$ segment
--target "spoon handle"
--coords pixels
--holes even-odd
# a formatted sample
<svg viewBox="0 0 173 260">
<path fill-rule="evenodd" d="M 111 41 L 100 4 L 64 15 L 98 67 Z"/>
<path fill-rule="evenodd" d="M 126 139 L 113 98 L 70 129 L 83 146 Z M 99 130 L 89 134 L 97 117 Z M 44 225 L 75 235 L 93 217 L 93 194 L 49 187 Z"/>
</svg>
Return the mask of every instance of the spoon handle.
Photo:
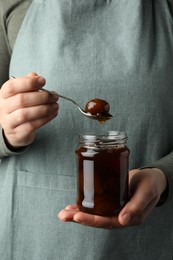
<svg viewBox="0 0 173 260">
<path fill-rule="evenodd" d="M 78 104 L 73 100 L 65 96 L 58 94 L 59 97 L 72 102 L 73 103 L 78 106 Z"/>
<path fill-rule="evenodd" d="M 57 93 L 59 97 L 64 99 L 70 101 L 76 105 L 79 106 L 75 101 L 65 96 L 61 95 Z M 44 88 L 42 88 L 41 91 L 44 91 L 50 93 L 48 94 L 52 94 L 51 91 L 48 90 Z M 15 79 L 15 77 L 11 75 L 10 78 L 11 79 Z"/>
</svg>

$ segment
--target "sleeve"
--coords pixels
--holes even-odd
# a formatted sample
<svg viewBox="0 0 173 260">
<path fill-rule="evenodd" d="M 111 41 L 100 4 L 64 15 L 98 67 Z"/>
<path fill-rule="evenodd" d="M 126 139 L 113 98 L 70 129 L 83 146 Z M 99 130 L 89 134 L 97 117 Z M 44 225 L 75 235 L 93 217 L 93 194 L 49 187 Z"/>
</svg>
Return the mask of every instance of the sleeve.
<svg viewBox="0 0 173 260">
<path fill-rule="evenodd" d="M 164 172 L 167 179 L 167 187 L 161 196 L 159 201 L 157 205 L 158 206 L 160 206 L 165 203 L 166 200 L 173 200 L 173 192 L 171 192 L 171 188 L 169 187 L 173 187 L 173 151 L 158 160 L 155 162 L 151 163 L 151 165 L 144 167 L 141 168 L 157 168 L 163 171 Z M 169 8 L 171 16 L 173 17 L 173 0 L 167 0 L 167 1 Z"/>
<path fill-rule="evenodd" d="M 8 80 L 9 76 L 9 67 L 11 55 L 11 47 L 10 42 L 8 39 L 8 31 L 6 25 L 6 17 L 8 12 L 6 11 L 10 10 L 10 1 L 5 2 L 6 6 L 4 8 L 3 3 L 0 2 L 0 89 L 4 82 Z M 2 158 L 6 156 L 23 153 L 28 148 L 22 148 L 15 151 L 14 150 L 9 148 L 4 139 L 3 132 L 3 130 L 0 125 L 0 158 Z M 15 40 L 17 33 L 18 29 L 20 28 L 19 23 L 15 26 L 16 31 L 17 32 L 13 33 L 13 37 Z M 23 14 L 21 18 L 23 18 L 24 14 L 22 11 L 22 15 Z M 13 1 L 13 5 L 14 7 L 14 3 Z"/>
<path fill-rule="evenodd" d="M 8 79 L 8 75 L 10 59 L 10 55 L 6 42 L 4 28 L 4 22 L 3 17 L 2 6 L 0 6 L 0 40 L 1 38 L 0 51 L 0 87 L 2 86 L 4 82 Z M 1 158 L 10 154 L 10 152 L 7 148 L 4 141 L 2 133 L 2 128 L 0 128 L 0 158 Z"/>
<path fill-rule="evenodd" d="M 173 200 L 173 192 L 171 191 L 171 187 L 173 187 L 173 151 L 168 154 L 154 162 L 148 165 L 143 166 L 139 169 L 152 168 L 157 168 L 163 171 L 166 177 L 167 181 L 167 186 L 165 190 L 162 194 L 158 203 L 156 206 L 160 206 L 166 202 L 168 200 Z M 173 17 L 173 0 L 167 0 L 168 5 L 171 16 Z"/>
<path fill-rule="evenodd" d="M 167 187 L 165 191 L 163 193 L 158 204 L 158 206 L 162 205 L 166 200 L 172 200 L 173 198 L 173 193 L 169 191 L 171 191 L 172 190 L 168 187 L 173 187 L 173 151 L 167 155 L 159 160 L 155 162 L 148 166 L 152 168 L 157 168 L 161 170 L 165 173 L 167 180 Z"/>
<path fill-rule="evenodd" d="M 9 67 L 11 55 L 16 39 L 19 30 L 26 13 L 32 1 L 33 0 L 7 0 L 3 1 L 0 1 L 0 88 L 7 79 L 8 81 L 9 73 Z"/>
<path fill-rule="evenodd" d="M 11 149 L 9 149 L 9 147 L 7 145 L 3 136 L 3 130 L 0 126 L 0 159 L 2 159 L 2 158 L 7 156 L 20 154 L 24 152 L 28 149 L 28 145 L 27 147 L 23 147 L 15 151 Z"/>
<path fill-rule="evenodd" d="M 6 39 L 5 35 L 4 24 L 3 14 L 2 10 L 2 6 L 0 6 L 0 88 L 4 82 L 8 79 L 9 66 L 10 60 L 10 55 L 9 50 Z"/>
<path fill-rule="evenodd" d="M 171 15 L 173 16 L 173 0 L 167 0 L 170 10 Z"/>
</svg>

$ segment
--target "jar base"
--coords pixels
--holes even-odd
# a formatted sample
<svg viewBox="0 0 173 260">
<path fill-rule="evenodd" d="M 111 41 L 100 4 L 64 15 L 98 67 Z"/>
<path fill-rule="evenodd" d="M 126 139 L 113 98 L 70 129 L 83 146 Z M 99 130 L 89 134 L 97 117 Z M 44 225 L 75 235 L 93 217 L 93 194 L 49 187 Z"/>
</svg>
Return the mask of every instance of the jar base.
<svg viewBox="0 0 173 260">
<path fill-rule="evenodd" d="M 91 210 L 91 208 L 87 208 L 80 206 L 79 207 L 79 211 L 83 212 L 88 214 L 101 216 L 106 217 L 118 216 L 118 215 L 122 208 L 120 209 L 115 209 L 114 211 L 110 212 L 102 212 L 96 211 L 96 210 L 92 208 Z"/>
</svg>

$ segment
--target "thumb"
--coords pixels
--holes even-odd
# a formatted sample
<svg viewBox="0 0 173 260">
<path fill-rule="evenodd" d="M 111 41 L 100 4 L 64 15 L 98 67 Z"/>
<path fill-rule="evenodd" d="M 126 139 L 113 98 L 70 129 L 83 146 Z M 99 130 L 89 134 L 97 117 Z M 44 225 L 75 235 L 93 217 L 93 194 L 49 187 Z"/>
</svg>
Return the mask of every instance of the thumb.
<svg viewBox="0 0 173 260">
<path fill-rule="evenodd" d="M 138 187 L 133 195 L 130 200 L 121 211 L 119 214 L 118 219 L 121 225 L 126 226 L 130 224 L 136 224 L 134 225 L 140 224 L 142 223 L 144 218 L 146 214 L 150 209 L 154 207 L 157 202 L 157 199 L 152 192 L 151 193 L 149 189 L 147 189 L 145 183 L 144 183 Z"/>
</svg>

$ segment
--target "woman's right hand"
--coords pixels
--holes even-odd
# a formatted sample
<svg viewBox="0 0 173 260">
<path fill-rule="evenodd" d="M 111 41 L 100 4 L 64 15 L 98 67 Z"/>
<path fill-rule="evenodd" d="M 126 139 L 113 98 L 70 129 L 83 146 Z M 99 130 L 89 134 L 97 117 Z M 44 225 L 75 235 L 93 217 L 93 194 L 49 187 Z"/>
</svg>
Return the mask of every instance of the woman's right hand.
<svg viewBox="0 0 173 260">
<path fill-rule="evenodd" d="M 3 130 L 6 141 L 11 147 L 17 148 L 25 146 L 30 144 L 34 141 L 37 129 L 41 127 L 46 124 L 57 116 L 59 107 L 57 103 L 58 99 L 58 95 L 52 92 L 51 94 L 44 91 L 40 91 L 45 84 L 45 79 L 35 73 L 30 73 L 26 76 L 9 80 L 5 82 L 0 90 L 0 124 Z"/>
</svg>

